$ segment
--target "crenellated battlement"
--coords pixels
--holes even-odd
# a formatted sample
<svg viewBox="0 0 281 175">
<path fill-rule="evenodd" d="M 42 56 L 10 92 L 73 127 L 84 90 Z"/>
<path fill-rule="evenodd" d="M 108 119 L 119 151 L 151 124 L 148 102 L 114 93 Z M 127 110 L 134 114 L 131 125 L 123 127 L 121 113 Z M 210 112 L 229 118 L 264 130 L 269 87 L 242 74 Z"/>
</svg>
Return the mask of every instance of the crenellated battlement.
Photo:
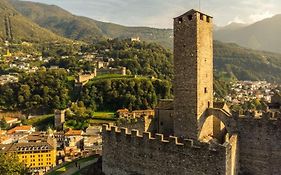
<svg viewBox="0 0 281 175">
<path fill-rule="evenodd" d="M 259 113 L 255 111 L 247 111 L 241 112 L 241 111 L 239 112 L 234 112 L 232 113 L 232 117 L 238 122 L 244 121 L 255 122 L 267 122 L 277 124 L 281 126 L 281 113 L 279 112 L 274 112 L 268 111 L 260 113 Z"/>
<path fill-rule="evenodd" d="M 196 140 L 189 139 L 185 139 L 183 140 L 179 138 L 174 136 L 170 136 L 169 138 L 164 138 L 164 134 L 155 134 L 154 138 L 150 132 L 145 132 L 141 135 L 139 131 L 134 129 L 130 131 L 126 128 L 119 128 L 115 126 L 109 127 L 107 125 L 103 125 L 103 135 L 104 139 L 108 139 L 112 142 L 125 142 L 130 145 L 135 144 L 139 144 L 137 145 L 149 143 L 149 145 L 159 149 L 168 149 L 172 150 L 176 148 L 180 151 L 186 152 L 184 151 L 189 150 L 194 150 L 198 151 L 198 149 L 203 149 L 201 150 L 213 152 L 221 151 L 225 152 L 226 149 L 228 145 L 227 144 L 223 145 L 218 144 L 214 143 L 208 143 L 200 142 Z"/>
</svg>

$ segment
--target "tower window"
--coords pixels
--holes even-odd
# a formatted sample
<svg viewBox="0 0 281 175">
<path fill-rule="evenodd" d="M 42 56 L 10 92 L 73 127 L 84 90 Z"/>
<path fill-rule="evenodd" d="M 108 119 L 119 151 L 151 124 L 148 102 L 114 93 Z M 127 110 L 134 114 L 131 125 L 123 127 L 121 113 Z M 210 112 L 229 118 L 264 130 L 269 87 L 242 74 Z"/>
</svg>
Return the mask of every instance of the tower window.
<svg viewBox="0 0 281 175">
<path fill-rule="evenodd" d="M 208 108 L 210 108 L 210 102 L 208 100 Z"/>
<path fill-rule="evenodd" d="M 209 24 L 210 20 L 210 17 L 207 17 L 207 21 Z"/>
<path fill-rule="evenodd" d="M 188 19 L 191 20 L 192 20 L 193 16 L 192 15 L 188 15 Z"/>
<path fill-rule="evenodd" d="M 183 22 L 183 18 L 181 16 L 178 20 L 178 22 L 179 24 Z"/>
<path fill-rule="evenodd" d="M 203 20 L 204 15 L 202 14 L 200 14 L 200 20 Z"/>
<path fill-rule="evenodd" d="M 207 93 L 207 88 L 205 87 L 204 89 L 204 93 Z"/>
</svg>

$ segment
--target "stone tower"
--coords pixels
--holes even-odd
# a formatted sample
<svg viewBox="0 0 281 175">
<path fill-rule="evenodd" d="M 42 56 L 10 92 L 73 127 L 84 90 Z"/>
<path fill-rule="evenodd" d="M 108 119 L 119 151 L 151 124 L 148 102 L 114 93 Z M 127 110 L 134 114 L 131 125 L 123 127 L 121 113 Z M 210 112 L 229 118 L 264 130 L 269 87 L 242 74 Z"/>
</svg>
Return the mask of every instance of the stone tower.
<svg viewBox="0 0 281 175">
<path fill-rule="evenodd" d="M 179 137 L 186 138 L 198 139 L 201 134 L 200 131 L 199 124 L 200 118 L 207 108 L 213 108 L 213 32 L 212 17 L 209 16 L 195 10 L 190 10 L 190 11 L 174 19 L 174 65 L 175 69 L 174 88 L 174 107 L 175 111 L 174 116 L 174 135 Z M 213 126 L 213 118 L 209 117 L 206 123 L 209 129 L 204 130 L 204 135 L 211 135 Z"/>
<path fill-rule="evenodd" d="M 55 110 L 54 114 L 55 120 L 54 118 L 55 123 L 54 124 L 56 129 L 59 130 L 63 130 L 63 126 L 65 122 L 65 110 Z"/>
</svg>

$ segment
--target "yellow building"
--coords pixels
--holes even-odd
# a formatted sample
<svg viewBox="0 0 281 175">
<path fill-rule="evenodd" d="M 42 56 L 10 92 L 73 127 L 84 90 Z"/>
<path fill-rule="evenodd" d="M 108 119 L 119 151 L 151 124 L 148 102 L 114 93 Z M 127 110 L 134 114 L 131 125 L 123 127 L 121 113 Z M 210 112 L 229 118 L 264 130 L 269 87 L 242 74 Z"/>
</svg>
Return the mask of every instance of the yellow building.
<svg viewBox="0 0 281 175">
<path fill-rule="evenodd" d="M 10 51 L 9 50 L 8 48 L 7 51 L 6 55 L 3 56 L 6 57 L 11 57 L 12 55 Z"/>
<path fill-rule="evenodd" d="M 5 153 L 9 152 L 12 153 L 16 153 L 18 156 L 20 161 L 25 163 L 27 167 L 29 167 L 32 172 L 45 172 L 52 167 L 56 166 L 56 149 L 55 142 L 52 141 L 54 140 L 48 139 L 46 141 L 40 142 L 30 142 L 22 143 L 4 144 L 0 145 L 0 152 L 4 152 Z"/>
</svg>

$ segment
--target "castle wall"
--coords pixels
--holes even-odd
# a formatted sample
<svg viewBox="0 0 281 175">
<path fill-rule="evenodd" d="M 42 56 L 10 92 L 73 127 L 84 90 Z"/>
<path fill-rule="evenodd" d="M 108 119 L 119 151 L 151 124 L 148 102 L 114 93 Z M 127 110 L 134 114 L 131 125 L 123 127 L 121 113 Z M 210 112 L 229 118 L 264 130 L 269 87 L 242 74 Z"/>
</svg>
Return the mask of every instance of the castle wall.
<svg viewBox="0 0 281 175">
<path fill-rule="evenodd" d="M 227 166 L 230 167 L 231 167 L 231 175 L 236 175 L 238 174 L 239 164 L 239 151 L 238 136 L 237 134 L 230 136 L 229 142 L 231 146 L 231 152 L 227 153 L 230 154 L 231 154 L 231 158 L 227 159 L 230 160 L 231 160 L 231 165 Z"/>
<path fill-rule="evenodd" d="M 161 133 L 165 136 L 175 135 L 172 133 L 174 133 L 173 114 L 174 110 L 166 109 L 156 109 L 155 112 L 155 119 L 157 123 L 156 124 L 157 128 L 156 130 L 157 133 Z"/>
<path fill-rule="evenodd" d="M 251 117 L 240 117 L 237 122 L 239 138 L 240 158 L 239 157 L 240 170 L 241 174 L 254 175 L 275 175 L 280 174 L 281 170 L 281 119 L 270 119 L 270 113 L 265 116 L 259 119 Z"/>
<path fill-rule="evenodd" d="M 110 131 L 105 125 L 103 131 L 103 172 L 107 175 L 151 175 L 151 174 L 156 175 L 201 175 L 216 175 L 218 174 L 223 175 L 232 173 L 230 165 L 231 159 L 231 154 L 227 155 L 231 150 L 230 145 L 223 146 L 221 145 L 212 145 L 205 143 L 194 142 L 191 140 L 185 140 L 181 143 L 179 143 L 176 137 L 171 137 L 167 140 L 164 140 L 162 134 L 156 134 L 155 138 L 151 137 L 150 133 L 143 133 L 143 136 L 138 135 L 138 131 L 132 129 L 132 134 L 128 134 L 127 129 L 122 129 L 118 132 L 116 127 L 112 127 Z"/>
<path fill-rule="evenodd" d="M 118 127 L 122 127 L 127 128 L 130 133 L 132 129 L 139 130 L 140 134 L 144 133 L 142 132 L 155 132 L 156 129 L 155 126 L 153 117 L 149 116 L 142 116 L 140 117 L 136 118 L 135 117 L 133 121 L 129 122 L 125 119 L 124 118 L 124 122 L 120 122 L 118 125 Z M 129 118 L 128 120 L 130 120 Z"/>
</svg>

